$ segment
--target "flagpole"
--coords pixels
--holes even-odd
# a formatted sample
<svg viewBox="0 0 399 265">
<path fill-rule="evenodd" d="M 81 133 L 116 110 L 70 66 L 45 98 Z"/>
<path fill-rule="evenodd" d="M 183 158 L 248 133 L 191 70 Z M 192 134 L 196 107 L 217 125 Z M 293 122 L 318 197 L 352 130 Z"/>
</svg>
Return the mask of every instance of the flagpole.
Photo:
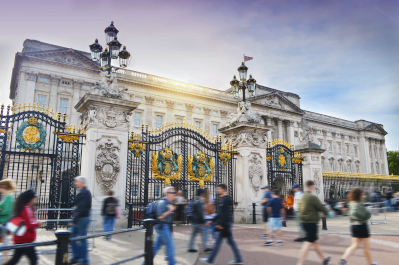
<svg viewBox="0 0 399 265">
<path fill-rule="evenodd" d="M 244 58 L 244 65 L 245 63 L 245 54 L 243 54 Z"/>
</svg>

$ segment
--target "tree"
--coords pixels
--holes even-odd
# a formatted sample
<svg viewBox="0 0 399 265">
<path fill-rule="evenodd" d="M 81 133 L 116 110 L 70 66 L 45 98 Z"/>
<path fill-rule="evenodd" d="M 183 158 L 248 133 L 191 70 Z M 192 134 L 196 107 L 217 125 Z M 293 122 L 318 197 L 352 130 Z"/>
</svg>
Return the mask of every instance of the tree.
<svg viewBox="0 0 399 265">
<path fill-rule="evenodd" d="M 389 174 L 398 175 L 399 175 L 399 151 L 389 151 L 388 150 L 387 155 L 389 170 Z"/>
</svg>

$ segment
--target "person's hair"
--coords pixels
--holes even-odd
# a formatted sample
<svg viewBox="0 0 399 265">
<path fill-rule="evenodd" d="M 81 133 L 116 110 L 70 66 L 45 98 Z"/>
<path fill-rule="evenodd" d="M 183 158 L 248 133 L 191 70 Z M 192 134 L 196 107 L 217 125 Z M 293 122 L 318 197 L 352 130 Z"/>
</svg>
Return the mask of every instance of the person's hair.
<svg viewBox="0 0 399 265">
<path fill-rule="evenodd" d="M 177 194 L 178 195 L 185 197 L 184 196 L 184 192 L 181 190 L 179 190 Z"/>
<path fill-rule="evenodd" d="M 168 192 L 169 194 L 170 190 L 174 189 L 172 190 L 174 190 L 176 189 L 172 186 L 168 186 L 164 188 L 163 191 L 163 195 L 166 196 Z"/>
<path fill-rule="evenodd" d="M 215 187 L 223 188 L 221 189 L 227 190 L 227 188 L 226 184 L 222 183 L 220 184 L 219 184 Z"/>
<path fill-rule="evenodd" d="M 203 191 L 204 191 L 204 195 L 203 193 L 205 203 L 209 202 L 210 198 L 209 188 L 208 190 L 208 188 L 204 188 Z"/>
<path fill-rule="evenodd" d="M 15 184 L 14 180 L 10 179 L 5 179 L 0 181 L 0 188 L 6 189 L 7 191 L 14 192 L 15 190 Z"/>
<path fill-rule="evenodd" d="M 109 195 L 107 196 L 114 196 L 114 191 L 113 190 L 109 190 L 107 194 Z"/>
<path fill-rule="evenodd" d="M 363 190 L 360 188 L 358 187 L 356 187 L 352 189 L 348 195 L 348 200 L 351 201 L 361 201 L 362 196 L 363 194 Z"/>
<path fill-rule="evenodd" d="M 204 194 L 204 190 L 202 189 L 197 189 L 196 192 L 196 196 L 203 196 Z"/>
<path fill-rule="evenodd" d="M 85 187 L 86 183 L 86 178 L 82 176 L 78 176 L 74 178 L 74 179 L 83 183 Z"/>
<path fill-rule="evenodd" d="M 310 187 L 315 185 L 314 181 L 310 180 L 308 180 L 309 181 L 306 181 L 305 185 L 307 186 L 305 187 Z"/>
<path fill-rule="evenodd" d="M 280 192 L 278 189 L 274 189 L 272 192 L 274 195 L 279 196 Z"/>
<path fill-rule="evenodd" d="M 19 216 L 25 205 L 29 203 L 32 199 L 36 197 L 36 193 L 32 190 L 27 190 L 19 195 L 14 206 L 14 214 L 15 216 Z"/>
</svg>

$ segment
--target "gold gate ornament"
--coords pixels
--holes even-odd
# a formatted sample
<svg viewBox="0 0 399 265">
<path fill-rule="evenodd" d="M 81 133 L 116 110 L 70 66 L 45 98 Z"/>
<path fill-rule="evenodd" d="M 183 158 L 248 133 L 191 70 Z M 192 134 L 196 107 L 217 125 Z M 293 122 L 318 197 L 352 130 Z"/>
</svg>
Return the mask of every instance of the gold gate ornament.
<svg viewBox="0 0 399 265">
<path fill-rule="evenodd" d="M 171 184 L 171 180 L 175 180 L 180 179 L 180 175 L 182 168 L 182 156 L 179 154 L 177 154 L 171 149 L 167 146 L 164 150 L 162 150 L 158 153 L 152 153 L 152 169 L 154 173 L 154 179 L 164 179 L 164 183 L 168 186 Z"/>
<path fill-rule="evenodd" d="M 188 156 L 188 171 L 189 179 L 191 180 L 198 181 L 200 187 L 204 187 L 205 181 L 212 181 L 212 178 L 214 174 L 214 161 L 213 157 L 210 157 L 200 150 L 196 155 L 192 156 Z"/>
</svg>

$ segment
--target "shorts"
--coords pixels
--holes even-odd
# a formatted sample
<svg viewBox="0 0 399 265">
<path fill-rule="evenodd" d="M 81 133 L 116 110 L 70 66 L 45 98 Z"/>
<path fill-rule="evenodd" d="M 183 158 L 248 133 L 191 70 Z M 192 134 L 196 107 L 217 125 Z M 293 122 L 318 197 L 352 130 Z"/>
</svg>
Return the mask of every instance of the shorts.
<svg viewBox="0 0 399 265">
<path fill-rule="evenodd" d="M 281 218 L 279 217 L 273 218 L 275 217 L 270 217 L 269 220 L 268 228 L 271 230 L 281 230 L 282 226 Z"/>
<path fill-rule="evenodd" d="M 313 243 L 318 240 L 318 225 L 315 223 L 302 223 L 302 225 L 306 235 L 304 239 L 308 242 Z"/>
<path fill-rule="evenodd" d="M 352 237 L 357 238 L 370 238 L 369 231 L 367 224 L 362 224 L 360 225 L 351 225 L 351 227 Z"/>
<path fill-rule="evenodd" d="M 263 217 L 263 222 L 268 222 L 268 218 L 267 207 L 263 207 L 262 215 Z"/>
</svg>

